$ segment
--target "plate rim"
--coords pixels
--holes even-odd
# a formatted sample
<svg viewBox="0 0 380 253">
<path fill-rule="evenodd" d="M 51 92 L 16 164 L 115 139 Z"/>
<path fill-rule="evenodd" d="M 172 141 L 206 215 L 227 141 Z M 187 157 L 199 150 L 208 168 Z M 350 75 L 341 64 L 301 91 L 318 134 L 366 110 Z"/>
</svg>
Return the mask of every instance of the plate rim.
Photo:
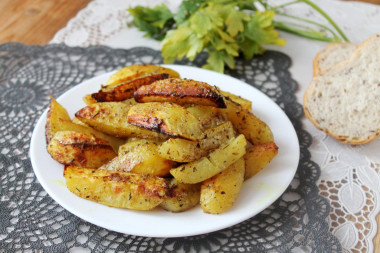
<svg viewBox="0 0 380 253">
<path fill-rule="evenodd" d="M 249 217 L 244 216 L 239 219 L 235 219 L 231 222 L 227 222 L 223 225 L 216 227 L 205 228 L 196 230 L 196 229 L 191 232 L 183 232 L 176 231 L 176 233 L 168 233 L 164 234 L 148 232 L 146 233 L 134 233 L 129 230 L 121 231 L 101 221 L 94 220 L 76 209 L 62 201 L 55 195 L 57 194 L 47 183 L 40 169 L 36 169 L 38 165 L 35 154 L 39 150 L 35 149 L 36 142 L 41 141 L 45 143 L 45 140 L 36 140 L 38 131 L 45 125 L 48 108 L 46 108 L 38 120 L 33 130 L 29 152 L 33 170 L 39 182 L 52 199 L 53 199 L 62 207 L 74 215 L 88 222 L 113 231 L 139 236 L 159 238 L 168 238 L 190 236 L 204 234 L 221 230 L 240 223 L 255 216 L 267 208 L 283 194 L 293 179 L 299 165 L 300 153 L 300 149 L 298 137 L 294 128 L 290 120 L 282 109 L 271 99 L 264 93 L 256 88 L 236 78 L 223 74 L 195 67 L 184 65 L 163 65 L 161 66 L 172 68 L 178 71 L 191 69 L 193 71 L 199 71 L 207 74 L 219 76 L 232 80 L 239 83 L 247 89 L 252 89 L 269 99 L 273 106 L 280 110 L 290 124 L 295 138 L 297 149 L 293 151 L 299 151 L 294 155 L 298 158 L 290 176 L 289 174 L 290 181 L 286 183 L 286 187 L 275 196 L 273 196 L 266 206 L 258 209 Z M 85 80 L 66 91 L 57 98 L 57 101 L 63 100 L 68 94 L 85 85 L 94 81 L 111 75 L 114 71 L 95 76 L 89 79 Z M 134 211 L 126 209 L 126 210 L 134 212 L 145 212 L 143 211 Z M 64 167 L 62 166 L 64 165 L 58 164 L 56 165 Z M 89 201 L 84 199 L 79 198 L 84 201 Z M 212 214 L 203 214 L 207 216 Z M 223 214 L 218 215 L 222 216 Z"/>
</svg>

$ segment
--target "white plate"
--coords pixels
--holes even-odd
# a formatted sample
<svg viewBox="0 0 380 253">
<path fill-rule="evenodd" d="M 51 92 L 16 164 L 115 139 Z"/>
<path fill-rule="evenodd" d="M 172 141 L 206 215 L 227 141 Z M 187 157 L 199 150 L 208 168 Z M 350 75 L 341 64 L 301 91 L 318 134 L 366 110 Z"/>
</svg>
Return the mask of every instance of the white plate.
<svg viewBox="0 0 380 253">
<path fill-rule="evenodd" d="M 299 145 L 296 133 L 291 123 L 283 111 L 269 98 L 258 90 L 234 78 L 211 71 L 187 66 L 167 65 L 180 73 L 181 77 L 204 81 L 218 86 L 223 90 L 231 92 L 253 101 L 253 112 L 268 124 L 272 129 L 276 143 L 279 147 L 279 153 L 269 165 L 254 177 L 245 182 L 239 197 L 233 207 L 225 213 L 218 215 L 204 214 L 199 206 L 182 213 L 171 213 L 163 210 L 145 211 L 136 211 L 109 207 L 77 197 L 65 187 L 65 180 L 63 176 L 63 166 L 52 159 L 46 150 L 45 136 L 46 110 L 37 123 L 32 136 L 30 151 L 32 166 L 39 181 L 48 194 L 63 207 L 77 216 L 89 222 L 114 231 L 134 235 L 152 237 L 179 237 L 196 235 L 216 231 L 234 225 L 254 216 L 274 202 L 285 190 L 293 178 L 297 168 L 299 159 Z M 71 116 L 85 105 L 82 101 L 83 96 L 97 91 L 102 83 L 106 81 L 112 73 L 108 73 L 93 78 L 78 85 L 65 93 L 57 99 L 68 111 Z"/>
</svg>

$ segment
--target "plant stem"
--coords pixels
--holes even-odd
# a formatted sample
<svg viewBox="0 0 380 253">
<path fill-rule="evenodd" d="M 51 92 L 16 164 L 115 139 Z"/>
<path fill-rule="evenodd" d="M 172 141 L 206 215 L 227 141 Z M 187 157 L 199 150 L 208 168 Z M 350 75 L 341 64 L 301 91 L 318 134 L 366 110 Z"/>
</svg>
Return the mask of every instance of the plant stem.
<svg viewBox="0 0 380 253">
<path fill-rule="evenodd" d="M 343 32 L 331 18 L 320 8 L 315 4 L 309 0 L 299 0 L 301 1 L 315 9 L 318 12 L 330 23 L 341 36 L 346 42 L 349 42 L 348 38 L 346 36 Z"/>
<path fill-rule="evenodd" d="M 338 41 L 337 38 L 331 38 L 323 36 L 321 36 L 321 34 L 315 31 L 311 31 L 296 29 L 293 27 L 286 25 L 287 24 L 283 22 L 279 22 L 275 21 L 274 24 L 277 29 L 294 34 L 298 36 L 310 39 L 328 42 L 334 42 Z"/>
<path fill-rule="evenodd" d="M 322 28 L 330 32 L 333 36 L 335 40 L 339 40 L 339 38 L 335 32 L 333 30 L 326 26 L 322 24 L 315 22 L 311 20 L 306 19 L 299 17 L 287 14 L 278 12 L 279 11 L 275 11 L 275 12 L 277 15 L 286 17 L 302 21 Z"/>
</svg>

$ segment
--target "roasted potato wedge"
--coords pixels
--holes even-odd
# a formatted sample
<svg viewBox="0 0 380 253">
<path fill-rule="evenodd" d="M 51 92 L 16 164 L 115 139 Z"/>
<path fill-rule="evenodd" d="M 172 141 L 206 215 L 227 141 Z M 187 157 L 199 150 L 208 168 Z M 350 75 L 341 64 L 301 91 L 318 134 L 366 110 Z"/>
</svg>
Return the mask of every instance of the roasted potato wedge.
<svg viewBox="0 0 380 253">
<path fill-rule="evenodd" d="M 207 157 L 203 157 L 199 160 L 182 165 L 176 168 L 170 170 L 170 172 L 177 181 L 182 183 L 193 184 L 201 182 L 217 174 L 222 171 L 242 157 L 246 152 L 246 145 L 247 143 L 244 135 L 239 135 L 239 136 L 230 140 L 227 144 L 223 145 L 214 151 L 210 153 Z"/>
<path fill-rule="evenodd" d="M 230 120 L 239 133 L 244 134 L 248 141 L 254 144 L 259 144 L 268 142 L 272 142 L 274 140 L 272 132 L 268 125 L 257 117 L 251 112 L 247 110 L 243 109 L 241 105 L 229 100 L 226 100 L 227 105 L 227 109 L 220 109 L 220 113 L 225 116 L 229 120 Z"/>
<path fill-rule="evenodd" d="M 200 199 L 200 184 L 186 184 L 178 183 L 176 179 L 173 178 L 169 183 L 169 187 L 168 194 L 164 201 L 159 206 L 168 211 L 175 212 L 180 212 L 185 211 L 195 206 L 199 203 Z"/>
<path fill-rule="evenodd" d="M 106 163 L 112 159 L 117 155 L 110 144 L 110 143 L 91 134 L 72 131 L 58 131 L 54 136 L 49 143 L 47 147 L 48 153 L 57 161 L 65 165 L 71 165 L 92 168 L 97 168 L 103 164 Z"/>
<path fill-rule="evenodd" d="M 233 204 L 237 198 L 240 192 L 244 179 L 245 166 L 244 159 L 240 158 L 226 169 L 211 178 L 206 180 L 202 182 L 201 188 L 200 201 L 201 207 L 205 213 L 218 214 L 222 213 L 228 210 Z"/>
<path fill-rule="evenodd" d="M 103 103 L 97 103 L 89 105 L 76 112 L 75 116 L 80 120 L 92 127 L 102 132 L 106 133 L 110 135 L 119 137 L 123 138 L 130 137 L 138 137 L 150 139 L 163 139 L 167 138 L 167 136 L 132 125 L 127 122 L 128 112 L 132 106 L 128 103 L 114 102 L 105 102 Z"/>
<path fill-rule="evenodd" d="M 185 108 L 198 119 L 203 127 L 208 128 L 213 127 L 218 125 L 221 121 L 217 120 L 219 119 L 219 113 L 218 108 L 213 107 L 209 106 L 197 105 L 193 105 Z"/>
<path fill-rule="evenodd" d="M 49 108 L 47 115 L 47 122 L 45 127 L 46 140 L 48 144 L 57 131 L 74 131 L 83 133 L 88 134 L 92 134 L 101 139 L 108 141 L 113 148 L 116 153 L 120 145 L 122 145 L 125 141 L 122 139 L 118 138 L 105 134 L 85 125 L 82 125 L 72 122 L 65 108 L 63 108 L 53 97 L 51 102 Z"/>
<path fill-rule="evenodd" d="M 198 119 L 196 118 L 182 106 L 172 103 L 166 103 L 152 102 L 150 103 L 143 103 L 132 106 L 128 113 L 128 123 L 140 127 L 175 137 L 180 137 L 191 140 L 200 140 L 205 135 L 202 133 L 203 129 Z"/>
<path fill-rule="evenodd" d="M 57 131 L 65 130 L 66 129 L 61 129 L 59 128 L 61 120 L 62 121 L 71 121 L 71 119 L 66 109 L 53 98 L 51 98 L 52 100 L 50 104 L 49 103 L 49 108 L 47 114 L 47 121 L 45 127 L 45 132 L 46 142 L 49 143 L 52 138 Z"/>
<path fill-rule="evenodd" d="M 158 149 L 159 155 L 167 159 L 178 162 L 191 162 L 199 159 L 204 156 L 206 156 L 212 151 L 217 148 L 221 145 L 227 142 L 235 136 L 234 130 L 232 124 L 228 121 L 216 127 L 205 130 L 205 138 L 198 141 L 192 141 L 179 138 L 171 138 L 160 145 Z"/>
<path fill-rule="evenodd" d="M 158 154 L 157 148 L 158 148 L 161 142 L 143 139 L 139 139 L 128 142 L 120 147 L 118 156 L 108 163 L 103 165 L 100 169 L 112 170 L 117 171 L 131 172 L 139 174 L 148 174 L 156 176 L 164 176 L 168 175 L 170 170 L 175 162 L 166 159 L 162 157 Z"/>
<path fill-rule="evenodd" d="M 133 209 L 136 210 L 149 210 L 159 205 L 164 199 L 168 191 L 168 181 L 162 178 L 149 175 L 145 175 L 125 172 L 119 172 L 97 169 L 93 169 L 71 166 L 67 166 L 64 171 L 64 175 L 68 189 L 79 197 L 109 206 L 113 207 Z"/>
<path fill-rule="evenodd" d="M 133 97 L 135 91 L 139 88 L 143 86 L 148 85 L 156 81 L 168 78 L 170 76 L 164 73 L 162 74 L 155 74 L 139 77 L 135 79 L 126 81 L 116 85 L 111 86 L 111 85 L 106 88 L 110 90 L 105 91 L 101 90 L 96 93 L 91 94 L 92 99 L 85 98 L 85 103 L 91 103 L 91 101 L 104 102 L 122 101 Z"/>
<path fill-rule="evenodd" d="M 217 87 L 214 87 L 204 82 L 187 79 L 175 78 L 169 78 L 152 83 L 152 84 L 140 87 L 134 94 L 136 101 L 141 102 L 170 102 L 180 104 L 180 105 L 191 104 L 210 106 L 221 108 L 226 108 L 224 98 Z"/>
<path fill-rule="evenodd" d="M 273 142 L 269 142 L 267 143 L 266 143 L 254 145 L 248 148 L 246 153 L 244 156 L 246 167 L 245 178 L 248 179 L 255 175 L 269 163 L 278 153 L 278 149 L 277 145 Z"/>
<path fill-rule="evenodd" d="M 132 80 L 137 78 L 146 76 L 151 75 L 162 74 L 166 74 L 170 77 L 175 78 L 177 78 L 181 76 L 175 71 L 169 68 L 164 67 L 156 65 L 142 64 L 144 65 L 133 65 L 125 67 L 119 70 L 110 77 L 106 83 L 103 88 L 103 91 L 106 91 L 107 86 L 113 85 Z"/>
<path fill-rule="evenodd" d="M 234 102 L 241 105 L 242 108 L 246 110 L 251 111 L 252 109 L 252 102 L 249 100 L 243 98 L 234 94 L 225 91 L 221 91 L 222 94 L 225 98 L 226 99 Z"/>
</svg>

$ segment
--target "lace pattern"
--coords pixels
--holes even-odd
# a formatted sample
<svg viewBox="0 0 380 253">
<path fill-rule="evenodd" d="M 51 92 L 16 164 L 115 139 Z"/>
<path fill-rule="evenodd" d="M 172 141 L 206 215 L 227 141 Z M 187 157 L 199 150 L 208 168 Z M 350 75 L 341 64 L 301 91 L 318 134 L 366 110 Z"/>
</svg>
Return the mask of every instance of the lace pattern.
<svg viewBox="0 0 380 253">
<path fill-rule="evenodd" d="M 160 52 L 146 48 L 135 48 L 127 50 L 113 49 L 103 46 L 95 46 L 84 48 L 71 48 L 63 45 L 31 46 L 15 43 L 8 43 L 0 46 L 0 119 L 2 123 L 0 129 L 0 180 L 1 184 L 0 215 L 0 252 L 24 251 L 28 249 L 39 250 L 46 252 L 65 252 L 75 249 L 89 249 L 93 252 L 111 252 L 118 251 L 141 252 L 171 252 L 175 251 L 196 252 L 203 250 L 214 252 L 341 252 L 341 246 L 337 238 L 330 233 L 327 218 L 330 208 L 328 201 L 318 194 L 317 181 L 321 172 L 319 166 L 311 160 L 309 148 L 312 143 L 312 136 L 302 128 L 301 119 L 303 114 L 301 105 L 296 102 L 295 92 L 298 86 L 289 73 L 290 58 L 282 53 L 270 51 L 250 62 L 239 60 L 236 70 L 228 73 L 254 86 L 267 94 L 283 108 L 296 128 L 301 147 L 300 163 L 295 178 L 284 194 L 273 204 L 255 217 L 227 229 L 203 235 L 180 238 L 150 238 L 121 234 L 103 229 L 82 220 L 66 211 L 47 195 L 35 178 L 28 155 L 30 138 L 34 125 L 49 103 L 49 95 L 58 96 L 80 82 L 95 75 L 136 63 L 162 63 Z M 193 63 L 197 66 L 203 65 L 206 58 L 202 55 Z M 192 64 L 186 61 L 179 64 Z"/>
</svg>

